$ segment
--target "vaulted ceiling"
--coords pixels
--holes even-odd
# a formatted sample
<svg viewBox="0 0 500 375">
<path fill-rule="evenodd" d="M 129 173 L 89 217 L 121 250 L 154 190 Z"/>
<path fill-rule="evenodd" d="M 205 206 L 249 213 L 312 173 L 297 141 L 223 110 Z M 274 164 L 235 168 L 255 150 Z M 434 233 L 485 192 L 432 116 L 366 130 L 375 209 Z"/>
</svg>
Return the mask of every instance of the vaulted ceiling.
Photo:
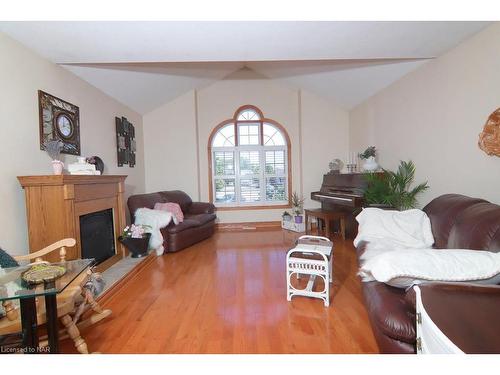
<svg viewBox="0 0 500 375">
<path fill-rule="evenodd" d="M 487 26 L 488 22 L 336 22 L 0 22 L 0 30 L 50 60 L 62 66 L 138 112 L 144 114 L 190 90 L 204 87 L 242 68 L 249 68 L 266 77 L 274 79 L 292 87 L 306 89 L 330 99 L 342 107 L 349 109 L 428 61 L 442 54 Z"/>
</svg>

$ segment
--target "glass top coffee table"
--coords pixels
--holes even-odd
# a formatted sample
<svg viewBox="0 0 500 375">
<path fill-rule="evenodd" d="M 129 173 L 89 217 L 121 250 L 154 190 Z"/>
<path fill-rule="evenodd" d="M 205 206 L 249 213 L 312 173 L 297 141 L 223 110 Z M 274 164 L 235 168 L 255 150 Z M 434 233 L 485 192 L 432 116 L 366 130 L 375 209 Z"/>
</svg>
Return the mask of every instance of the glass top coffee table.
<svg viewBox="0 0 500 375">
<path fill-rule="evenodd" d="M 81 274 L 95 263 L 95 259 L 80 259 L 57 263 L 50 263 L 50 265 L 61 266 L 66 269 L 65 274 L 54 280 L 35 285 L 30 285 L 22 279 L 22 274 L 31 268 L 33 264 L 3 269 L 0 274 L 0 302 L 17 299 L 19 299 L 20 303 L 22 330 L 21 335 L 23 352 L 28 353 L 38 353 L 38 347 L 36 297 L 44 297 L 46 309 L 47 327 L 47 331 L 49 344 L 48 349 L 44 352 L 56 353 L 59 351 L 58 344 L 58 332 L 57 301 L 56 296 L 63 291 Z"/>
</svg>

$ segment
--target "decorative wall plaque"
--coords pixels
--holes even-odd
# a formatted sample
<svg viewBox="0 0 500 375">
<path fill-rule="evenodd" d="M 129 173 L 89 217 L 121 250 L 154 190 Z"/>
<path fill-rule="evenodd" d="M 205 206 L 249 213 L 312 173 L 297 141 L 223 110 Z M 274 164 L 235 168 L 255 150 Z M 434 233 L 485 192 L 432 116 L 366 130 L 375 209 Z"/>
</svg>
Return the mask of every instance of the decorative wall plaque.
<svg viewBox="0 0 500 375">
<path fill-rule="evenodd" d="M 486 122 L 482 131 L 479 136 L 479 140 L 478 144 L 480 148 L 489 155 L 495 155 L 500 157 L 500 108 L 499 108 L 491 114 Z"/>
<path fill-rule="evenodd" d="M 80 155 L 80 138 L 79 115 L 79 107 L 40 90 L 38 91 L 39 107 L 39 121 L 40 149 L 45 151 L 45 143 L 50 140 L 60 140 L 63 144 L 62 153 L 74 155 Z"/>
<path fill-rule="evenodd" d="M 116 117 L 115 120 L 116 125 L 117 143 L 117 156 L 118 166 L 121 167 L 125 164 L 128 164 L 130 167 L 134 167 L 136 163 L 136 158 L 135 154 L 136 150 L 135 131 L 133 124 L 129 122 L 125 117 L 120 118 Z"/>
</svg>

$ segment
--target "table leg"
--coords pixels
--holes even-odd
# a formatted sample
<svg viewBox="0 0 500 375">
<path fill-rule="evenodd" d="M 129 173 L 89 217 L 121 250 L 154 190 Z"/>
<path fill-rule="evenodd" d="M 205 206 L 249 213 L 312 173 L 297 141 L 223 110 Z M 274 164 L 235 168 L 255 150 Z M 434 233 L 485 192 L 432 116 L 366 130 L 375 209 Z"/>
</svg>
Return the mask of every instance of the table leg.
<svg viewBox="0 0 500 375">
<path fill-rule="evenodd" d="M 46 294 L 45 298 L 47 334 L 48 338 L 48 353 L 59 353 L 59 342 L 58 338 L 59 330 L 58 322 L 57 303 L 57 297 L 55 293 L 50 294 Z M 44 289 L 55 289 L 55 281 L 44 283 Z"/>
<path fill-rule="evenodd" d="M 37 332 L 37 323 L 36 302 L 34 297 L 29 298 L 21 298 L 20 301 L 21 318 L 22 332 L 22 346 L 26 351 L 26 353 L 36 353 L 39 344 Z"/>
<path fill-rule="evenodd" d="M 49 353 L 59 353 L 59 339 L 58 335 L 59 331 L 58 323 L 57 308 L 57 303 L 56 294 L 50 294 L 45 296 L 46 313 L 47 321 L 48 349 Z"/>
<path fill-rule="evenodd" d="M 330 219 L 326 218 L 325 221 L 325 227 L 326 237 L 330 239 Z"/>
<path fill-rule="evenodd" d="M 308 234 L 309 220 L 309 216 L 307 211 L 305 211 L 305 234 Z"/>
<path fill-rule="evenodd" d="M 333 282 L 333 257 L 334 256 L 330 255 L 329 260 L 329 270 L 330 268 L 329 281 L 332 282 Z"/>
<path fill-rule="evenodd" d="M 342 216 L 342 218 L 340 218 L 340 229 L 343 241 L 344 240 L 346 239 L 345 226 L 345 220 Z"/>
</svg>

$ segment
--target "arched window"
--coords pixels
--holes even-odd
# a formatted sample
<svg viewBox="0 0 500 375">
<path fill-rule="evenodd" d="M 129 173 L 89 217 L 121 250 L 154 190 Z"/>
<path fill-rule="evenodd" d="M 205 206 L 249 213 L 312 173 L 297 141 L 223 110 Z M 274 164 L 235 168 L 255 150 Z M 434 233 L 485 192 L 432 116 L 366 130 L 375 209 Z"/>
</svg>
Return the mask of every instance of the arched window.
<svg viewBox="0 0 500 375">
<path fill-rule="evenodd" d="M 210 187 L 211 201 L 220 208 L 263 207 L 274 208 L 289 204 L 291 180 L 290 172 L 290 143 L 289 138 L 284 128 L 274 120 L 264 118 L 263 114 L 257 107 L 246 105 L 238 109 L 232 119 L 224 121 L 214 129 L 209 139 Z"/>
</svg>

